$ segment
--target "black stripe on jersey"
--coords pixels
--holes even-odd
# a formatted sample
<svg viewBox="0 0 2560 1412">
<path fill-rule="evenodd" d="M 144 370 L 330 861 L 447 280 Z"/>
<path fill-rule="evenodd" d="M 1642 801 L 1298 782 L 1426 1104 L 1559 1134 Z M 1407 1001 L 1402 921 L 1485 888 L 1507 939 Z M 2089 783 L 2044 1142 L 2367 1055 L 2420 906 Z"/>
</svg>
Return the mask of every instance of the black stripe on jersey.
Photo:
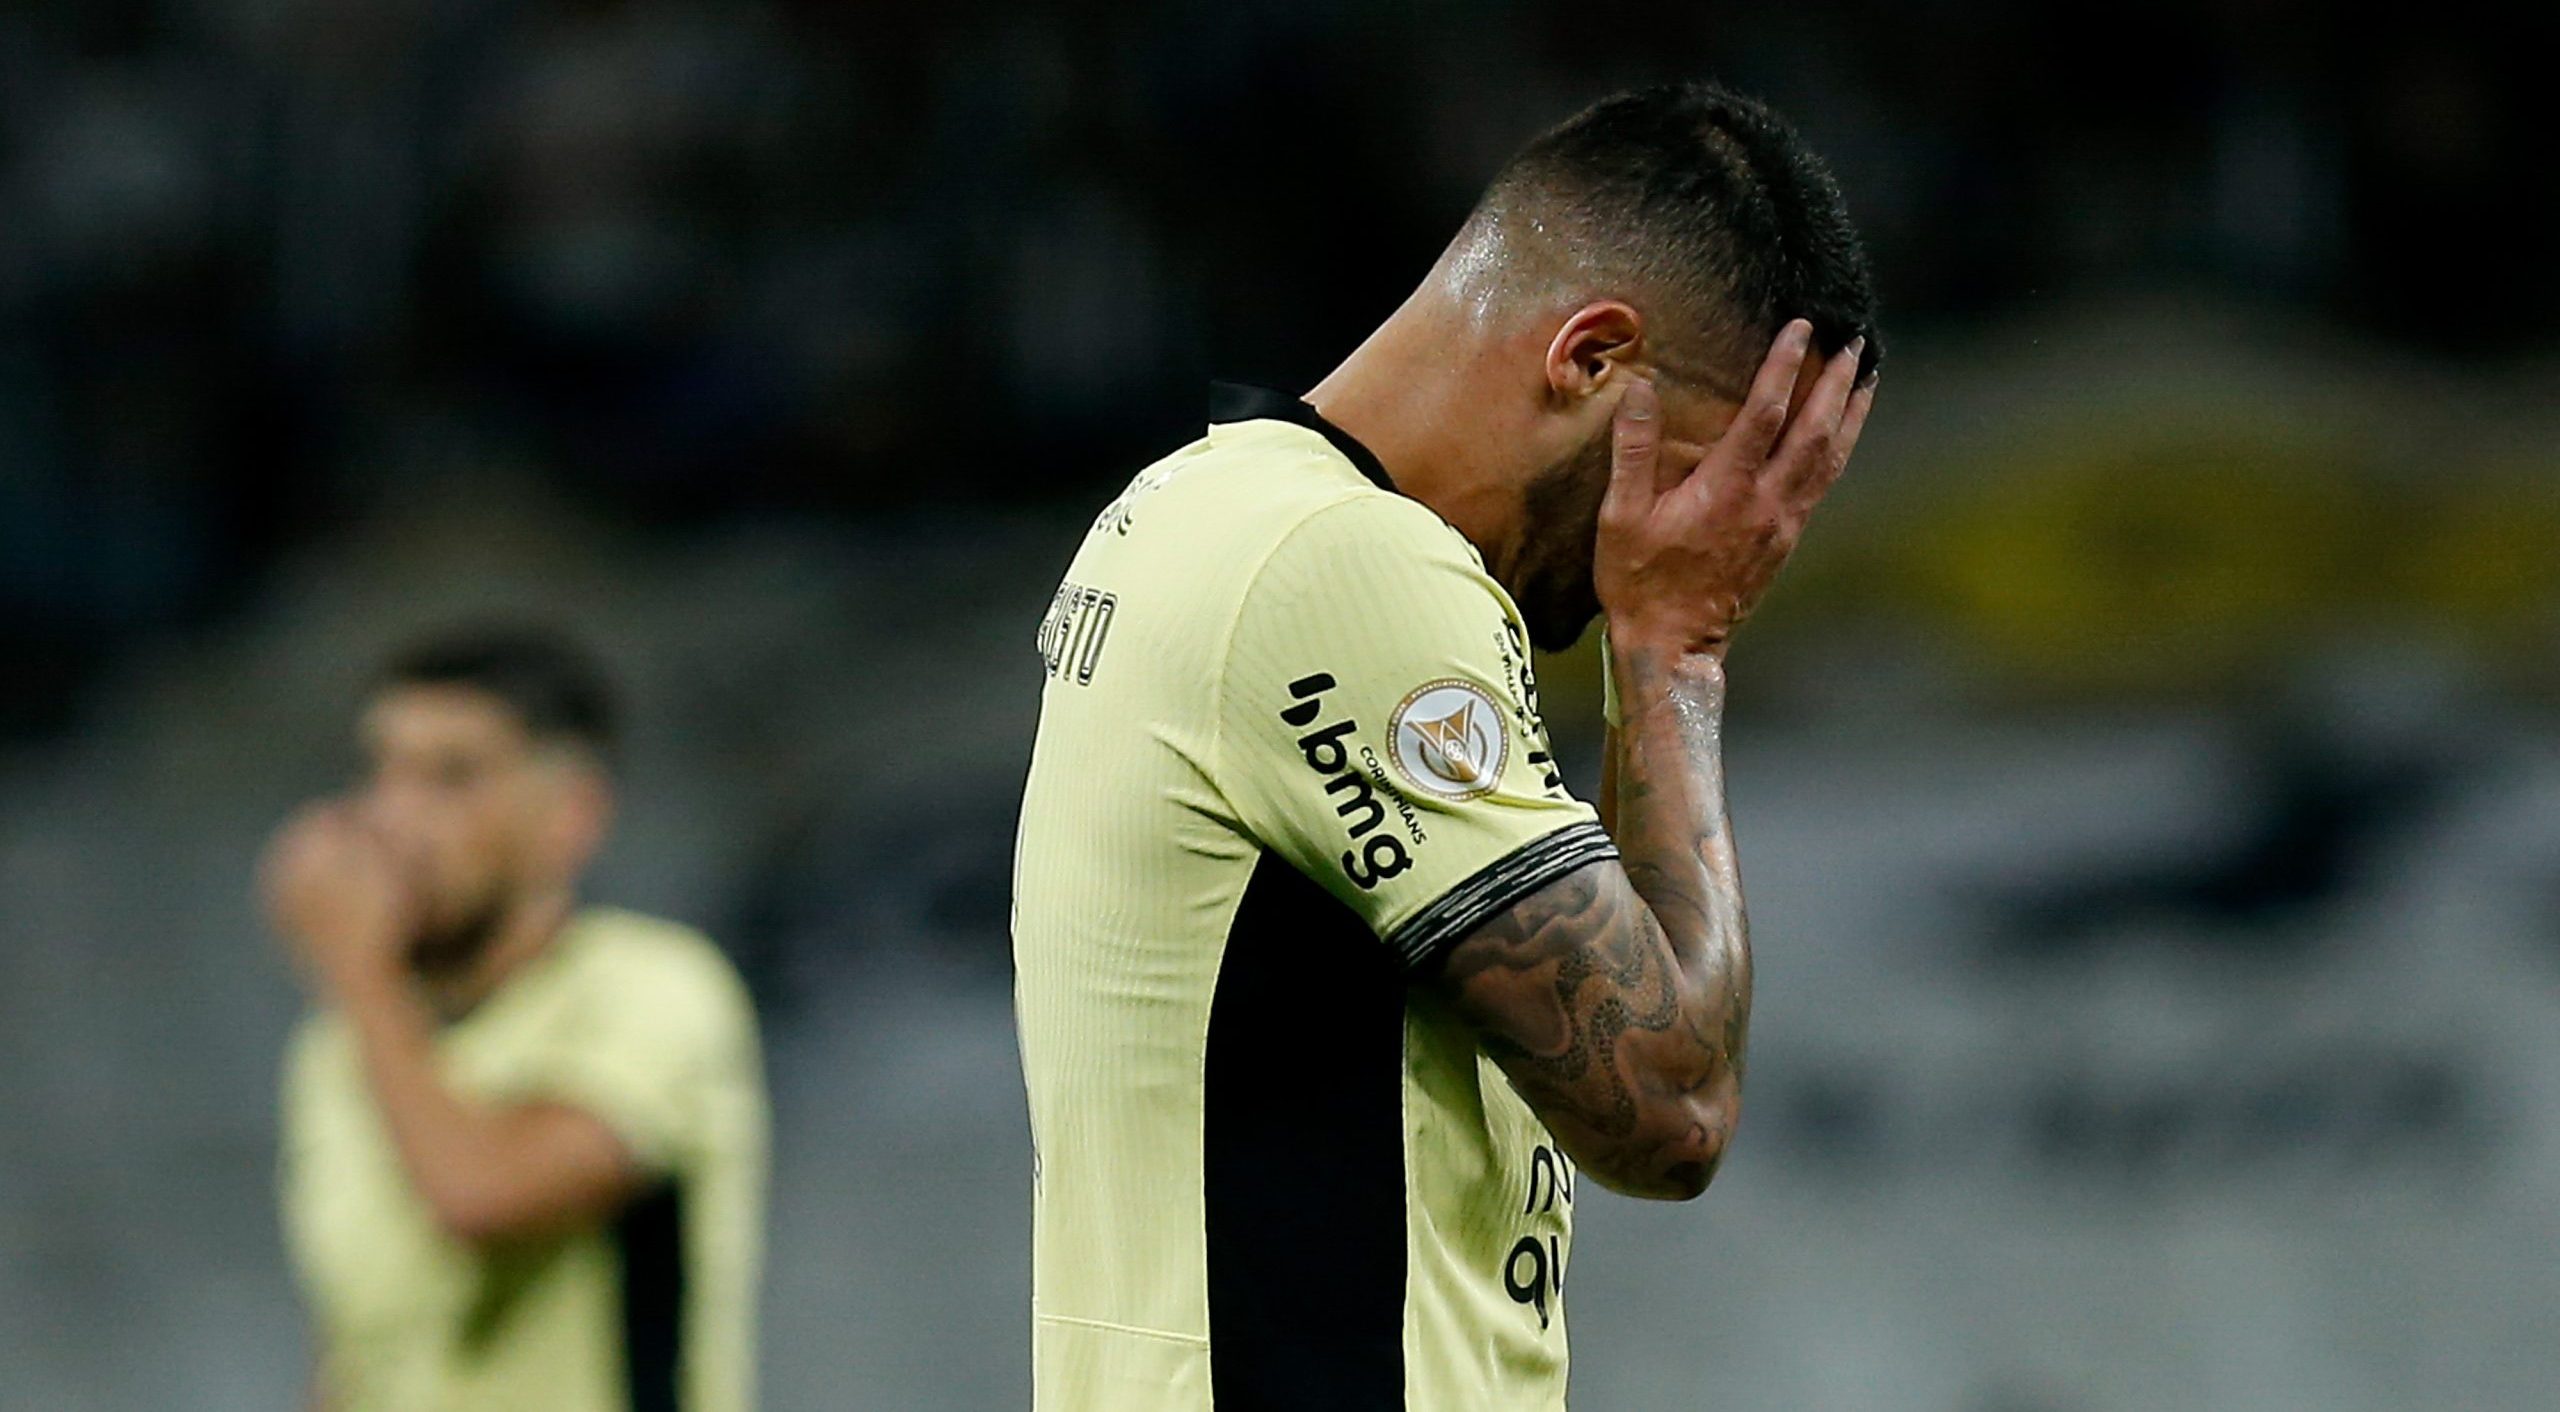
<svg viewBox="0 0 2560 1412">
<path fill-rule="evenodd" d="M 1211 422 L 1218 423 L 1268 419 L 1286 422 L 1318 432 L 1375 485 L 1391 492 L 1397 489 L 1379 459 L 1361 442 L 1325 418 L 1304 400 L 1271 389 L 1224 381 L 1211 383 Z"/>
<path fill-rule="evenodd" d="M 1607 832 L 1597 823 L 1584 820 L 1530 842 L 1472 875 L 1406 922 L 1387 939 L 1388 948 L 1410 972 L 1436 959 L 1440 953 L 1537 888 L 1589 863 L 1620 856 Z"/>
<path fill-rule="evenodd" d="M 1400 975 L 1360 918 L 1287 862 L 1264 852 L 1251 875 L 1229 929 L 1210 1011 L 1204 1058 L 1204 1214 L 1212 1392 L 1218 1412 L 1399 1412 L 1404 1406 L 1403 1332 L 1406 1270 L 1406 1221 L 1402 1129 L 1405 997 Z"/>
<path fill-rule="evenodd" d="M 667 1181 L 631 1203 L 614 1222 L 610 1232 L 621 1263 L 621 1311 L 626 1380 L 632 1412 L 677 1412 L 685 1298 L 684 1220 L 679 1186 Z"/>
</svg>

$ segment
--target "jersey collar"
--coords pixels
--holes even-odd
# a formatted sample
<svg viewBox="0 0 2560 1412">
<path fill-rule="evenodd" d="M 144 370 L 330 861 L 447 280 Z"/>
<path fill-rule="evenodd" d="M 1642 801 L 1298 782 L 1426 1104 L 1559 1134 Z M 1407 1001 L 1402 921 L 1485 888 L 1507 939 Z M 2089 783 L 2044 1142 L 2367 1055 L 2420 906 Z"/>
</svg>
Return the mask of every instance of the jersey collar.
<svg viewBox="0 0 2560 1412">
<path fill-rule="evenodd" d="M 1378 458 L 1357 439 L 1322 416 L 1304 400 L 1269 388 L 1218 380 L 1210 385 L 1210 421 L 1214 424 L 1266 419 L 1290 423 L 1319 433 L 1373 483 L 1390 492 L 1398 490 Z"/>
</svg>

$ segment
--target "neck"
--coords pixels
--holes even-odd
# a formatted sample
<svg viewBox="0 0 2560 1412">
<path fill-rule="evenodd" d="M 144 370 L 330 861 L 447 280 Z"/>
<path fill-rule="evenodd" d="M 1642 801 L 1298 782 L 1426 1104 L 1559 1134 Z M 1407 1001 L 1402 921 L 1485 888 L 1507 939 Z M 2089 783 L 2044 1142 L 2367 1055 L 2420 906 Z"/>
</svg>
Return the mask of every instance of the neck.
<svg viewBox="0 0 2560 1412">
<path fill-rule="evenodd" d="M 1426 505 L 1473 543 L 1496 579 L 1507 585 L 1518 532 L 1518 498 L 1486 441 L 1500 430 L 1484 425 L 1485 399 L 1477 390 L 1482 334 L 1427 283 L 1306 396 L 1319 413 L 1375 453 L 1399 492 Z"/>
<path fill-rule="evenodd" d="M 453 968 L 421 972 L 419 984 L 436 1012 L 448 1021 L 461 1018 L 484 1003 L 518 972 L 548 949 L 574 910 L 574 896 L 565 888 L 532 895 L 509 908 L 487 942 L 467 961 Z"/>
</svg>

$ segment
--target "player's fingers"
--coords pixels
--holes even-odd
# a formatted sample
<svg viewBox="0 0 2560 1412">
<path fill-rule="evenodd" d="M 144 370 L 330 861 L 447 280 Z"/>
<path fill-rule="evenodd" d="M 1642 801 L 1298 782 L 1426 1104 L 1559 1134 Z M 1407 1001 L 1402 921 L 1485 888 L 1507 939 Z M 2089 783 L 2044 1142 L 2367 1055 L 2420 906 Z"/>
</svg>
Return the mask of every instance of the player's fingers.
<svg viewBox="0 0 2560 1412">
<path fill-rule="evenodd" d="M 1767 461 L 1786 426 L 1789 401 L 1802 364 L 1810 349 L 1812 326 L 1808 320 L 1793 319 L 1783 328 L 1755 377 L 1737 417 L 1709 453 L 1709 463 L 1718 461 L 1747 477 L 1756 475 Z"/>
<path fill-rule="evenodd" d="M 1618 519 L 1641 515 L 1659 495 L 1656 477 L 1660 451 L 1661 423 L 1658 393 L 1650 381 L 1636 377 L 1622 393 L 1612 420 L 1612 472 L 1602 514 Z"/>
<path fill-rule="evenodd" d="M 325 799 L 300 805 L 270 839 L 260 863 L 259 885 L 270 897 L 293 877 L 327 860 L 338 843 L 337 801 Z"/>
<path fill-rule="evenodd" d="M 334 857 L 339 867 L 359 865 L 380 848 L 381 828 L 374 809 L 361 799 L 340 798 L 331 800 L 327 806 L 327 828 Z"/>
<path fill-rule="evenodd" d="M 285 830 L 285 836 L 305 851 L 333 845 L 344 829 L 344 804 L 335 797 L 327 797 L 307 803 L 298 809 Z"/>
<path fill-rule="evenodd" d="M 1797 410 L 1776 457 L 1785 488 L 1791 493 L 1800 493 L 1827 474 L 1838 458 L 1839 435 L 1849 402 L 1854 393 L 1859 363 L 1865 346 L 1864 336 L 1854 338 L 1831 356 L 1802 407 Z"/>
<path fill-rule="evenodd" d="M 1816 475 L 1801 488 L 1796 499 L 1804 514 L 1809 515 L 1845 472 L 1873 405 L 1875 385 L 1872 381 L 1854 390 L 1843 414 L 1840 429 L 1833 442 L 1832 452 Z"/>
<path fill-rule="evenodd" d="M 1874 378 L 1856 388 L 1844 413 L 1836 445 L 1837 458 L 1843 467 L 1854 452 L 1873 406 L 1877 384 Z"/>
<path fill-rule="evenodd" d="M 374 812 L 366 812 L 361 833 L 361 844 L 372 862 L 389 870 L 404 882 L 409 881 L 426 867 L 426 855 L 422 842 L 413 835 L 394 828 L 389 820 Z"/>
</svg>

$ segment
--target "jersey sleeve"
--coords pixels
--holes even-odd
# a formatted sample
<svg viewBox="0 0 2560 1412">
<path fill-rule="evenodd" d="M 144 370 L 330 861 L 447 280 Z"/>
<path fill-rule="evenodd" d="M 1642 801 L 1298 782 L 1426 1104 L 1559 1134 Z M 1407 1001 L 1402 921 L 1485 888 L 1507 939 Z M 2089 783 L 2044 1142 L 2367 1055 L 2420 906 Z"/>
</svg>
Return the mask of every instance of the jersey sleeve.
<svg viewBox="0 0 2560 1412">
<path fill-rule="evenodd" d="M 722 1086 L 736 1081 L 741 1066 L 755 1063 L 749 1022 L 733 977 L 683 954 L 637 954 L 615 958 L 608 985 L 599 985 L 583 998 L 574 1025 L 566 1027 L 522 1087 L 524 1098 L 561 1103 L 590 1113 L 614 1132 L 640 1165 L 654 1175 L 673 1175 L 689 1169 L 712 1138 Z"/>
<path fill-rule="evenodd" d="M 1359 913 L 1404 967 L 1419 968 L 1526 894 L 1571 870 L 1617 854 L 1592 809 L 1564 789 L 1536 709 L 1534 669 L 1516 611 L 1458 534 L 1416 502 L 1365 494 L 1318 511 L 1292 529 L 1256 572 L 1238 608 L 1220 670 L 1216 782 L 1248 833 Z"/>
<path fill-rule="evenodd" d="M 313 1152 L 323 1117 L 330 1037 L 329 1022 L 317 1013 L 305 1015 L 294 1027 L 281 1068 L 278 1142 L 274 1176 L 281 1228 L 298 1277 L 306 1278 L 311 1265 L 311 1200 Z"/>
</svg>

